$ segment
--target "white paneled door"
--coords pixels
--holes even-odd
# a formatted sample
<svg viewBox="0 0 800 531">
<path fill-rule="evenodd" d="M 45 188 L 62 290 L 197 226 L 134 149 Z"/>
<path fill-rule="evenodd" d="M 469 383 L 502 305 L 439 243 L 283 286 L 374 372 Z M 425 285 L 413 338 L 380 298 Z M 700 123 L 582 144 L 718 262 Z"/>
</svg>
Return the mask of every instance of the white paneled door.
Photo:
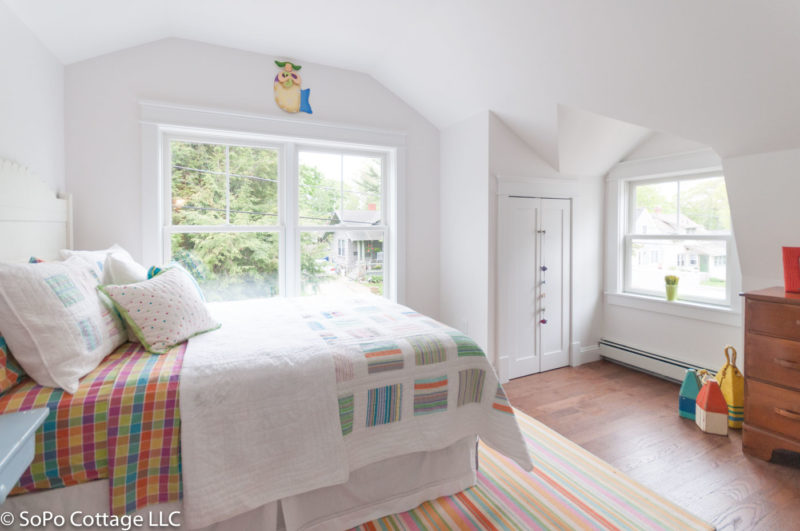
<svg viewBox="0 0 800 531">
<path fill-rule="evenodd" d="M 500 198 L 498 213 L 498 344 L 500 357 L 508 359 L 508 377 L 514 378 L 569 365 L 570 311 L 570 199 L 549 199 L 513 196 Z"/>
</svg>

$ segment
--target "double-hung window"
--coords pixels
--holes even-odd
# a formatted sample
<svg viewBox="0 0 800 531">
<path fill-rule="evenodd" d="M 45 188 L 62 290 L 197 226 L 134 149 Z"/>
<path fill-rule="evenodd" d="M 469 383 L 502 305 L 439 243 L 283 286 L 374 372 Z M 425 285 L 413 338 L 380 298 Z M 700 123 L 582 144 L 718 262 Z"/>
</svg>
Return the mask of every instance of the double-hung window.
<svg viewBox="0 0 800 531">
<path fill-rule="evenodd" d="M 282 232 L 280 200 L 283 184 L 279 167 L 281 152 L 280 147 L 206 140 L 173 138 L 169 142 L 169 200 L 165 244 L 165 256 L 186 266 L 195 276 L 210 300 L 227 300 L 254 297 L 270 297 L 280 293 L 280 254 Z"/>
<path fill-rule="evenodd" d="M 385 148 L 316 143 L 305 145 L 302 140 L 261 137 L 223 136 L 198 131 L 167 133 L 164 138 L 164 240 L 163 255 L 186 266 L 196 277 L 209 300 L 225 300 L 282 295 L 388 293 L 389 239 L 393 233 L 387 221 L 387 212 L 392 207 L 387 178 L 391 157 Z"/>
<path fill-rule="evenodd" d="M 300 290 L 302 294 L 325 294 L 345 295 L 366 290 L 383 294 L 384 270 L 383 250 L 387 229 L 384 218 L 384 174 L 385 158 L 379 154 L 341 151 L 324 151 L 317 148 L 298 147 L 299 178 L 298 198 L 301 274 Z"/>
<path fill-rule="evenodd" d="M 727 257 L 733 252 L 733 240 L 729 207 L 724 177 L 719 174 L 701 174 L 651 180 L 630 180 L 625 183 L 627 205 L 624 232 L 624 293 L 664 297 L 665 275 L 679 276 L 678 300 L 729 307 L 732 298 L 730 262 Z"/>
</svg>

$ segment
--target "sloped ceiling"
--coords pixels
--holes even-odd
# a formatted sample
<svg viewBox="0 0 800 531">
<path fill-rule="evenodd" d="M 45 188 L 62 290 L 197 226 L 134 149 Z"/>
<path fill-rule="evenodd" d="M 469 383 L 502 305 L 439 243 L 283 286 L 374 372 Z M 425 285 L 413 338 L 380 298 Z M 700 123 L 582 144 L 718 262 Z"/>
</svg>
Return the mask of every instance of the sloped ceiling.
<svg viewBox="0 0 800 531">
<path fill-rule="evenodd" d="M 66 64 L 165 37 L 178 37 L 367 72 L 441 128 L 489 108 L 553 167 L 559 167 L 559 104 L 678 135 L 712 147 L 723 157 L 800 147 L 800 2 L 780 0 L 759 3 L 749 0 L 544 0 L 405 0 L 401 2 L 366 0 L 272 0 L 4 0 L 53 52 Z M 575 160 L 575 139 L 568 135 L 573 143 L 562 160 Z"/>
<path fill-rule="evenodd" d="M 604 175 L 612 167 L 653 134 L 652 130 L 563 105 L 558 105 L 558 139 L 559 171 L 564 175 L 587 176 Z"/>
</svg>

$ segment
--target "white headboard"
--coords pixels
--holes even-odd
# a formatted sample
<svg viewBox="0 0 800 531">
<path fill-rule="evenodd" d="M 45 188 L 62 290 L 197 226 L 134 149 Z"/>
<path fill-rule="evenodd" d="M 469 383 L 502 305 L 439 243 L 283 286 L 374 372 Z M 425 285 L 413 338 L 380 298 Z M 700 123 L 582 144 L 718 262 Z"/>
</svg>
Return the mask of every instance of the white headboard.
<svg viewBox="0 0 800 531">
<path fill-rule="evenodd" d="M 59 249 L 72 248 L 72 210 L 71 197 L 59 198 L 56 193 L 25 167 L 11 161 L 0 159 L 0 262 L 26 262 L 32 255 L 46 260 L 57 259 Z"/>
</svg>

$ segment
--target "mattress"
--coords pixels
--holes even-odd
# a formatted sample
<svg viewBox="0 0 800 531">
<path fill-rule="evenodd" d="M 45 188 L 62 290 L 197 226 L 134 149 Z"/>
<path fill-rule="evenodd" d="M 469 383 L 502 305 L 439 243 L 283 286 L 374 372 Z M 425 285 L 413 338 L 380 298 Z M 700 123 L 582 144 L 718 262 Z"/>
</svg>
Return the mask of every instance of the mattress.
<svg viewBox="0 0 800 531">
<path fill-rule="evenodd" d="M 74 485 L 101 479 L 109 479 L 109 506 L 114 514 L 121 514 L 154 503 L 176 501 L 181 498 L 178 386 L 185 345 L 178 346 L 165 355 L 151 355 L 137 343 L 127 343 L 118 348 L 90 373 L 83 378 L 76 393 L 71 395 L 62 390 L 38 385 L 27 377 L 0 399 L 0 414 L 27 410 L 47 406 L 51 412 L 36 436 L 36 452 L 33 462 L 10 494 L 15 495 Z"/>
</svg>

